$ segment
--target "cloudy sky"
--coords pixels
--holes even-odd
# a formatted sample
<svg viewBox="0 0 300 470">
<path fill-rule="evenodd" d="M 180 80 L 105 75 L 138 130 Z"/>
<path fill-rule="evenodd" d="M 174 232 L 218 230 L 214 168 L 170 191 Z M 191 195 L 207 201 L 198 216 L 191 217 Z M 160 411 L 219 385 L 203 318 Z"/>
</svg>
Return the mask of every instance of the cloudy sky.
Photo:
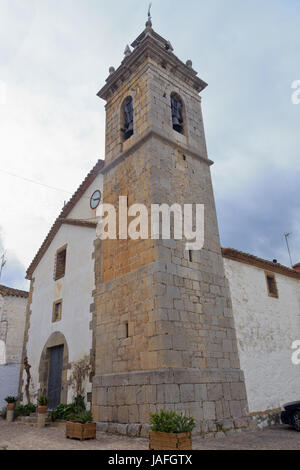
<svg viewBox="0 0 300 470">
<path fill-rule="evenodd" d="M 104 103 L 95 96 L 108 75 L 108 67 L 120 65 L 126 44 L 132 42 L 143 29 L 147 14 L 148 1 L 134 0 L 108 2 L 103 0 L 0 0 L 0 255 L 6 249 L 7 261 L 0 283 L 26 289 L 25 272 L 58 213 L 98 158 L 104 158 Z M 291 104 L 292 82 L 300 79 L 300 0 L 211 0 L 207 3 L 196 0 L 153 0 L 153 28 L 171 42 L 178 57 L 184 61 L 192 58 L 194 67 L 209 86 L 203 93 L 203 107 L 209 156 L 216 162 L 212 170 L 222 244 L 289 265 L 289 260 L 283 234 L 291 231 L 290 245 L 294 262 L 300 261 L 300 214 L 299 207 L 300 157 L 300 105 Z"/>
</svg>

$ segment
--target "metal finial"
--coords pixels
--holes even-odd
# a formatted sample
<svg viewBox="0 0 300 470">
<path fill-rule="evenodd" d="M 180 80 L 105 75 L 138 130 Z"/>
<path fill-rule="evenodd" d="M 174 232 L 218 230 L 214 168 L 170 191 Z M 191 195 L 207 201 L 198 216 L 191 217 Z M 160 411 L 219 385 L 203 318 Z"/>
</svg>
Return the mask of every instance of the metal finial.
<svg viewBox="0 0 300 470">
<path fill-rule="evenodd" d="M 152 1 L 149 5 L 148 14 L 148 20 L 151 21 L 152 19 L 151 15 Z"/>
<path fill-rule="evenodd" d="M 152 26 L 152 22 L 151 19 L 152 21 L 151 13 L 152 1 L 149 6 L 148 13 L 148 19 L 146 23 L 146 27 L 149 28 L 153 27 Z"/>
</svg>

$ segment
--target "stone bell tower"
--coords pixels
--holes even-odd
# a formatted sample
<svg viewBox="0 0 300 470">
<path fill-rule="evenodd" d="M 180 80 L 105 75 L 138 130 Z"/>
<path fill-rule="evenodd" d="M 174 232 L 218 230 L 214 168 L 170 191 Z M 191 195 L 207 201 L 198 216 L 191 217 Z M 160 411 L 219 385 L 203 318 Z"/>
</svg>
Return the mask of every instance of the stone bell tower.
<svg viewBox="0 0 300 470">
<path fill-rule="evenodd" d="M 105 85 L 98 94 L 106 103 L 106 153 L 104 173 L 104 202 L 119 207 L 119 196 L 128 196 L 128 207 L 135 203 L 145 204 L 150 211 L 151 204 L 205 204 L 205 241 L 203 250 L 190 252 L 185 249 L 185 240 L 128 240 L 121 236 L 118 240 L 95 241 L 95 268 L 96 278 L 94 326 L 95 373 L 93 384 L 93 412 L 95 420 L 102 423 L 103 429 L 127 431 L 132 435 L 145 435 L 150 412 L 168 409 L 194 416 L 199 434 L 248 426 L 248 408 L 243 374 L 240 368 L 229 288 L 224 272 L 210 170 L 211 163 L 207 154 L 199 93 L 207 86 L 199 77 L 189 61 L 185 64 L 174 55 L 171 44 L 155 32 L 149 19 L 146 28 L 125 52 L 125 58 L 117 70 L 111 68 Z"/>
</svg>

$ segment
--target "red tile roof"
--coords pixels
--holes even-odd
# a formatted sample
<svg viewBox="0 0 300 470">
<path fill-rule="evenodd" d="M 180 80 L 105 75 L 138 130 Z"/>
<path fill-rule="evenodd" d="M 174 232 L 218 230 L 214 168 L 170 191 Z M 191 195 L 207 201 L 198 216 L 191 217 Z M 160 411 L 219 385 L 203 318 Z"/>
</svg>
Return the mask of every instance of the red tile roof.
<svg viewBox="0 0 300 470">
<path fill-rule="evenodd" d="M 2 285 L 0 285 L 0 295 L 7 296 L 13 296 L 27 298 L 29 294 L 27 291 L 20 290 L 12 288 Z"/>
<path fill-rule="evenodd" d="M 300 272 L 286 266 L 263 259 L 231 248 L 222 248 L 222 253 L 224 258 L 232 259 L 233 260 L 258 267 L 265 270 L 270 271 L 281 274 L 291 277 L 295 278 L 300 279 Z"/>
</svg>

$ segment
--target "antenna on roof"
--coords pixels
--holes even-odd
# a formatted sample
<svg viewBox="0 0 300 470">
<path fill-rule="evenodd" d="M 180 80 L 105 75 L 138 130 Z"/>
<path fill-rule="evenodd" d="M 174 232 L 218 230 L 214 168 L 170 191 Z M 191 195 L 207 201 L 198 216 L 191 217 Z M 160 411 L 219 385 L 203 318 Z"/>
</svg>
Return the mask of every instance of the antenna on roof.
<svg viewBox="0 0 300 470">
<path fill-rule="evenodd" d="M 288 241 L 289 236 L 290 238 L 291 233 L 286 233 L 284 234 L 285 238 L 287 247 L 290 260 L 291 266 L 292 268 L 293 266 L 293 265 L 290 249 Z"/>
<path fill-rule="evenodd" d="M 7 261 L 6 259 L 5 252 L 4 252 L 1 257 L 0 260 L 0 278 L 1 280 L 2 271 L 4 267 L 5 266 Z"/>
</svg>

